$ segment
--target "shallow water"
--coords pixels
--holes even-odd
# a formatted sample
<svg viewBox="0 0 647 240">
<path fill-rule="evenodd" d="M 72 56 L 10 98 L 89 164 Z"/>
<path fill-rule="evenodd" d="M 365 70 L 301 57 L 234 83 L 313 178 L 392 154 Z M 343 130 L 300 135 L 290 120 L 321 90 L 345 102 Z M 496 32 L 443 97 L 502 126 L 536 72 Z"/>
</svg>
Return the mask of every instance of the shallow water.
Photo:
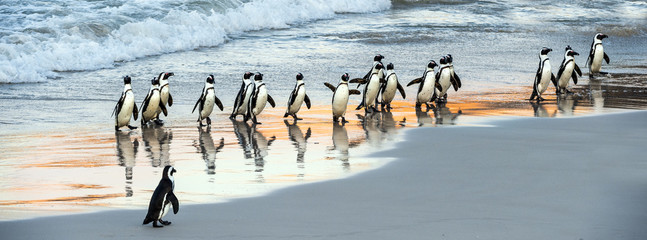
<svg viewBox="0 0 647 240">
<path fill-rule="evenodd" d="M 510 116 L 566 117 L 631 109 L 645 109 L 647 105 L 647 37 L 647 5 L 640 1 L 545 1 L 541 3 L 521 1 L 367 1 L 378 3 L 369 7 L 356 0 L 357 6 L 343 5 L 345 1 L 309 1 L 300 5 L 292 1 L 186 1 L 79 1 L 63 4 L 32 4 L 0 8 L 0 16 L 7 20 L 0 23 L 0 108 L 3 112 L 0 117 L 0 220 L 17 219 L 38 216 L 119 208 L 145 208 L 165 164 L 172 164 L 177 168 L 178 194 L 184 203 L 220 202 L 239 197 L 255 196 L 287 185 L 344 177 L 383 165 L 388 160 L 364 158 L 365 154 L 390 147 L 398 138 L 398 129 L 422 126 L 478 125 L 484 117 Z M 365 74 L 377 52 L 387 57 L 382 62 L 392 62 L 403 85 L 422 74 L 428 61 L 449 53 L 454 56 L 454 65 L 464 84 L 458 92 L 451 91 L 446 105 L 427 111 L 414 111 L 413 100 L 417 87 L 406 87 L 407 99 L 402 101 L 399 96 L 392 112 L 364 116 L 363 111 L 350 110 L 361 101 L 357 96 L 351 98 L 347 117 L 351 122 L 344 127 L 333 125 L 328 104 L 332 95 L 322 82 L 337 83 L 342 73 L 349 72 L 352 78 Z M 554 51 L 549 55 L 554 73 L 558 69 L 565 45 L 570 45 L 581 54 L 575 59 L 585 73 L 586 54 L 596 31 L 611 35 L 604 43 L 612 62 L 602 68 L 611 74 L 590 79 L 586 74 L 574 88 L 575 94 L 557 99 L 551 86 L 546 94 L 547 101 L 537 104 L 528 101 L 541 47 L 551 47 Z M 122 76 L 131 75 L 137 104 L 141 104 L 152 78 L 163 71 L 175 72 L 170 81 L 174 101 L 164 127 L 115 134 L 110 114 L 123 89 Z M 247 71 L 262 72 L 269 92 L 277 102 L 277 108 L 264 111 L 256 128 L 227 120 L 242 74 Z M 197 129 L 196 116 L 190 112 L 209 73 L 216 76 L 216 93 L 225 105 L 225 111 L 212 114 L 214 124 L 209 131 Z M 282 117 L 297 72 L 304 73 L 308 94 L 313 102 L 313 110 L 302 109 L 299 115 L 305 119 L 295 126 L 286 126 Z"/>
</svg>

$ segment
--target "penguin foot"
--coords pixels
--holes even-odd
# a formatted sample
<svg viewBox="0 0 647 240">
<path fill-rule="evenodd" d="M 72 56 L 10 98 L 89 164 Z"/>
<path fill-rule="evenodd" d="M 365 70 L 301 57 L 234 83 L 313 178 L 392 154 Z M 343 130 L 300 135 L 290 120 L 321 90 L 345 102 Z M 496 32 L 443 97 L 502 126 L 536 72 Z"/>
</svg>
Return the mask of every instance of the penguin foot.
<svg viewBox="0 0 647 240">
<path fill-rule="evenodd" d="M 342 124 L 348 123 L 348 121 L 346 121 L 345 117 L 342 117 Z"/>
<path fill-rule="evenodd" d="M 338 117 L 333 117 L 333 122 L 338 123 L 336 122 L 340 122 L 339 121 Z M 342 117 L 342 119 L 343 119 L 343 118 Z"/>
<path fill-rule="evenodd" d="M 207 125 L 211 125 L 211 120 L 208 116 L 206 119 L 207 123 Z"/>
<path fill-rule="evenodd" d="M 169 225 L 172 223 L 169 221 L 165 221 L 160 219 L 159 222 L 164 225 Z"/>
<path fill-rule="evenodd" d="M 131 130 L 137 129 L 139 127 L 128 125 L 127 127 Z"/>
<path fill-rule="evenodd" d="M 161 228 L 165 226 L 159 225 L 158 226 L 157 221 L 153 221 L 153 227 L 156 228 Z"/>
<path fill-rule="evenodd" d="M 120 132 L 119 127 L 117 126 L 115 126 L 115 131 Z M 129 127 L 130 127 L 130 126 L 129 125 Z"/>
</svg>

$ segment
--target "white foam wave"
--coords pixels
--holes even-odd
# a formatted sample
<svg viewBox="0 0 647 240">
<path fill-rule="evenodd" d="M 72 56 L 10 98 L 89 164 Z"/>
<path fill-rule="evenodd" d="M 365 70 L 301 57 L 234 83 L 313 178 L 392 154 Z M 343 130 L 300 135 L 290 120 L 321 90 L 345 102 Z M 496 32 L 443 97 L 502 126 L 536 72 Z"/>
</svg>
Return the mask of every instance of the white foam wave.
<svg viewBox="0 0 647 240">
<path fill-rule="evenodd" d="M 173 8 L 160 18 L 153 13 L 148 17 L 138 20 L 132 13 L 156 10 L 161 6 L 154 6 L 145 1 L 134 1 L 140 4 L 116 7 L 106 7 L 92 12 L 73 10 L 79 13 L 65 16 L 32 15 L 26 17 L 41 18 L 25 26 L 21 26 L 14 33 L 0 35 L 0 83 L 35 82 L 56 77 L 58 71 L 79 71 L 113 67 L 115 62 L 135 60 L 142 57 L 217 45 L 221 44 L 231 35 L 253 30 L 283 28 L 288 28 L 292 25 L 314 20 L 331 18 L 340 13 L 361 13 L 381 11 L 391 8 L 390 0 L 358 0 L 354 1 L 338 0 L 258 0 L 240 4 L 233 8 L 206 11 L 188 10 L 182 7 Z M 173 7 L 172 3 L 163 3 L 155 1 L 168 7 Z M 144 7 L 148 9 L 139 9 L 134 6 Z"/>
</svg>

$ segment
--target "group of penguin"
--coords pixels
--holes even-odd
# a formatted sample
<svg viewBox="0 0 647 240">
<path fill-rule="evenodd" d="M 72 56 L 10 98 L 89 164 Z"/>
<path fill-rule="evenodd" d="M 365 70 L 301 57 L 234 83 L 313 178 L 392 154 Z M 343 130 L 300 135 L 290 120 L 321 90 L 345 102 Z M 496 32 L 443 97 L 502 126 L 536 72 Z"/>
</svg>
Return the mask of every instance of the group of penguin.
<svg viewBox="0 0 647 240">
<path fill-rule="evenodd" d="M 391 109 L 390 103 L 394 98 L 398 90 L 404 99 L 406 94 L 395 73 L 393 63 L 388 63 L 385 72 L 383 62 L 384 56 L 378 54 L 374 58 L 374 64 L 370 71 L 363 77 L 350 80 L 348 72 L 342 75 L 341 80 L 337 86 L 327 83 L 323 84 L 333 91 L 332 104 L 333 121 L 346 123 L 345 115 L 350 95 L 361 95 L 360 91 L 349 88 L 348 83 L 358 83 L 357 88 L 365 84 L 362 100 L 356 110 L 364 108 L 366 112 L 372 112 L 379 111 L 376 104 L 380 104 L 382 109 Z M 157 124 L 162 124 L 160 114 L 168 115 L 167 108 L 173 105 L 173 99 L 169 89 L 169 78 L 175 74 L 168 72 L 161 72 L 159 76 L 152 79 L 150 90 L 138 110 L 131 85 L 132 79 L 128 76 L 124 77 L 124 90 L 112 113 L 115 116 L 115 131 L 126 126 L 131 130 L 138 128 L 130 125 L 131 114 L 136 121 L 141 111 L 141 125 L 144 126 L 152 121 Z M 407 85 L 419 84 L 416 102 L 416 109 L 424 104 L 429 108 L 432 101 L 447 102 L 447 92 L 452 85 L 456 92 L 462 85 L 460 79 L 454 71 L 452 54 L 448 54 L 440 59 L 440 66 L 433 59 L 429 62 L 423 76 L 410 81 Z M 274 99 L 269 95 L 263 80 L 263 74 L 247 72 L 243 76 L 241 87 L 236 96 L 230 119 L 235 119 L 239 115 L 243 116 L 244 121 L 252 120 L 253 124 L 259 124 L 257 117 L 269 102 L 272 107 L 276 106 Z M 205 119 L 207 126 L 211 124 L 210 116 L 215 105 L 222 111 L 223 105 L 216 95 L 214 87 L 214 76 L 210 75 L 206 80 L 201 95 L 195 104 L 192 113 L 198 108 L 198 121 L 201 127 Z M 297 120 L 302 120 L 296 116 L 304 102 L 307 108 L 311 108 L 311 101 L 306 93 L 303 74 L 296 74 L 296 83 L 289 97 L 284 117 L 290 116 Z M 439 67 L 438 73 L 434 73 L 436 67 Z"/>
<path fill-rule="evenodd" d="M 541 49 L 539 57 L 540 61 L 533 85 L 533 90 L 529 100 L 533 100 L 536 98 L 538 102 L 545 100 L 542 95 L 547 89 L 551 81 L 556 88 L 556 94 L 559 95 L 566 93 L 572 93 L 567 88 L 569 84 L 569 80 L 573 78 L 573 83 L 577 85 L 578 77 L 582 77 L 582 73 L 579 67 L 575 62 L 574 56 L 580 54 L 576 52 L 568 45 L 565 49 L 564 58 L 561 64 L 556 77 L 552 73 L 549 59 L 547 54 L 553 50 L 545 47 Z M 605 72 L 600 72 L 603 59 L 608 65 L 610 61 L 608 56 L 604 51 L 602 40 L 609 37 L 601 33 L 597 33 L 594 37 L 586 63 L 589 69 L 589 75 L 598 74 L 608 74 Z"/>
</svg>

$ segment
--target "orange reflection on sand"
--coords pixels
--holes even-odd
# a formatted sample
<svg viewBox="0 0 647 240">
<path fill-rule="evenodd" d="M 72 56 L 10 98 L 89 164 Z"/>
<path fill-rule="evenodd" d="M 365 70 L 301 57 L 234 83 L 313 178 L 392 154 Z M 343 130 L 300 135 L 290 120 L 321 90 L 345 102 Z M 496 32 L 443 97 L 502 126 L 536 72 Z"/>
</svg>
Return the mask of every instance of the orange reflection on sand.
<svg viewBox="0 0 647 240">
<path fill-rule="evenodd" d="M 26 200 L 8 201 L 0 201 L 0 206 L 15 205 L 24 205 L 39 204 L 48 203 L 65 202 L 84 205 L 101 206 L 108 206 L 111 204 L 105 203 L 88 203 L 95 201 L 105 199 L 117 198 L 126 196 L 122 193 L 116 193 L 114 194 L 109 194 L 91 195 L 75 197 L 65 197 L 49 199 Z"/>
</svg>

